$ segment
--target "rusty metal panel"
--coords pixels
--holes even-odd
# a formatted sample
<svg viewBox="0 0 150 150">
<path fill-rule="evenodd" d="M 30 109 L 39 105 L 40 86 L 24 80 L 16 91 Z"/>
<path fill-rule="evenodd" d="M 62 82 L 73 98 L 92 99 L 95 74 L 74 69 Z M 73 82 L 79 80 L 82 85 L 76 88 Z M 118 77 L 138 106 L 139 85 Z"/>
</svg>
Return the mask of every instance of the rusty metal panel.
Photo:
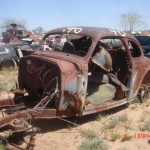
<svg viewBox="0 0 150 150">
<path fill-rule="evenodd" d="M 85 115 L 91 114 L 102 111 L 122 105 L 132 101 L 138 93 L 142 99 L 146 93 L 150 91 L 150 77 L 149 79 L 150 71 L 150 59 L 146 58 L 143 53 L 142 48 L 134 37 L 130 35 L 120 31 L 108 28 L 86 27 L 78 27 L 65 27 L 49 31 L 43 38 L 39 46 L 39 48 L 50 34 L 68 34 L 83 37 L 84 40 L 80 43 L 80 37 L 78 43 L 74 38 L 74 46 L 79 47 L 78 52 L 76 50 L 72 53 L 61 51 L 47 51 L 41 52 L 40 50 L 33 53 L 28 56 L 21 58 L 19 65 L 19 74 L 18 78 L 19 86 L 14 92 L 15 95 L 13 99 L 8 98 L 0 101 L 0 108 L 5 108 L 2 112 L 2 118 L 0 120 L 0 129 L 11 129 L 15 132 L 27 131 L 30 126 L 29 119 L 44 119 L 61 117 Z M 97 51 L 96 47 L 100 42 L 100 40 L 106 38 L 119 39 L 123 45 L 123 49 L 122 47 L 115 49 L 104 46 L 106 44 L 101 42 L 102 51 Z M 131 41 L 135 44 L 141 54 L 135 57 L 131 54 L 128 41 Z M 88 48 L 83 44 L 85 40 L 89 39 Z M 81 52 L 80 46 L 85 50 L 84 55 Z M 111 73 L 114 78 L 109 78 Z M 122 58 L 120 54 L 122 54 L 124 61 Z"/>
</svg>

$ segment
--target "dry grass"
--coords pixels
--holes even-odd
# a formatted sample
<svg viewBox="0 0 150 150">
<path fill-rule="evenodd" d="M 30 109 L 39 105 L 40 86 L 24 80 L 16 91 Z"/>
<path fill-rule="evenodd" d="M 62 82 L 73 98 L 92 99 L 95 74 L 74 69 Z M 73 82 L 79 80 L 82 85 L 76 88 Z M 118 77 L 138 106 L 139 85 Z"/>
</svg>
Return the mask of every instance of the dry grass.
<svg viewBox="0 0 150 150">
<path fill-rule="evenodd" d="M 9 91 L 13 88 L 15 87 L 15 83 L 17 82 L 18 70 L 18 68 L 2 68 L 4 69 L 0 70 L 0 97 L 3 97 L 1 96 L 5 93 L 3 92 L 7 92 Z"/>
<path fill-rule="evenodd" d="M 4 146 L 0 140 L 0 150 L 6 150 Z"/>
<path fill-rule="evenodd" d="M 106 150 L 113 147 L 113 144 L 118 143 L 119 146 L 124 148 L 118 148 L 120 149 L 115 148 L 115 150 L 129 150 L 128 145 L 124 145 L 128 142 L 135 142 L 139 140 L 134 140 L 134 139 L 133 135 L 139 133 L 149 133 L 150 129 L 150 109 L 149 111 L 150 103 L 150 99 L 142 104 L 137 103 L 133 103 L 128 106 L 130 107 L 125 110 L 122 110 L 123 113 L 120 112 L 112 114 L 100 114 L 94 119 L 90 125 L 90 122 L 86 124 L 84 124 L 79 127 L 70 128 L 69 126 L 67 129 L 69 131 L 71 130 L 78 131 L 75 138 L 73 138 L 77 141 L 75 145 L 72 145 L 80 150 L 89 150 L 93 149 L 94 150 L 98 149 L 102 150 Z M 8 91 L 14 87 L 17 80 L 18 68 L 11 68 L 9 69 L 5 68 L 0 71 L 0 96 L 4 91 Z M 124 134 L 125 134 L 129 135 L 125 138 L 124 139 Z M 3 148 L 3 144 L 2 146 L 0 142 L 0 149 Z M 66 138 L 61 138 L 62 142 Z M 44 133 L 43 136 L 47 135 L 48 133 Z M 58 150 L 59 145 L 58 147 L 57 141 L 56 144 Z M 68 143 L 69 139 L 66 143 L 67 145 Z M 72 134 L 70 139 L 71 139 L 73 135 Z M 60 138 L 57 137 L 55 140 Z M 52 132 L 49 133 L 51 135 Z M 37 141 L 38 137 L 36 137 Z M 59 144 L 60 140 L 58 140 Z M 135 144 L 132 145 L 136 146 Z M 49 146 L 49 141 L 48 144 Z"/>
<path fill-rule="evenodd" d="M 150 111 L 145 110 L 141 115 L 139 122 L 140 122 L 139 125 L 139 129 L 142 131 L 150 131 Z"/>
<path fill-rule="evenodd" d="M 108 146 L 100 136 L 98 136 L 98 134 L 93 130 L 89 129 L 87 130 L 80 130 L 80 133 L 84 139 L 81 143 L 80 147 L 79 145 L 79 150 L 107 150 L 109 149 Z"/>
</svg>

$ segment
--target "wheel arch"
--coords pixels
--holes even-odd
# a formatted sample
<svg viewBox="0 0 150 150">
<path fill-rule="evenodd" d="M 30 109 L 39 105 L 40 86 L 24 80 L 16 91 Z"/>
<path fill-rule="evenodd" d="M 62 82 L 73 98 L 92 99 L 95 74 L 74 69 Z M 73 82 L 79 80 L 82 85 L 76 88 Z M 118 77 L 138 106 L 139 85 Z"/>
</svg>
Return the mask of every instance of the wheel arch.
<svg viewBox="0 0 150 150">
<path fill-rule="evenodd" d="M 128 101 L 130 99 L 132 99 L 136 97 L 141 86 L 142 85 L 146 85 L 150 86 L 150 70 L 146 70 L 148 71 L 143 71 L 143 73 L 142 73 L 138 71 L 135 72 L 131 74 L 131 78 L 129 79 L 131 79 L 129 84 L 130 92 L 128 97 Z M 140 75 L 142 74 L 142 76 Z"/>
<path fill-rule="evenodd" d="M 148 70 L 145 74 L 144 76 L 141 84 L 143 84 L 150 85 L 150 70 Z"/>
</svg>

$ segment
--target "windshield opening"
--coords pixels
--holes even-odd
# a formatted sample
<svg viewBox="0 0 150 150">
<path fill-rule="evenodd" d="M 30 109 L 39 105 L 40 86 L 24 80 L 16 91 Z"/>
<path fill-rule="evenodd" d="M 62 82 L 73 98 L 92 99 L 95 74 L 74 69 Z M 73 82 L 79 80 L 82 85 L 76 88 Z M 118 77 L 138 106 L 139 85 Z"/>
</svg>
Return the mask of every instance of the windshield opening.
<svg viewBox="0 0 150 150">
<path fill-rule="evenodd" d="M 88 36 L 76 34 L 52 34 L 48 36 L 47 36 L 41 45 L 40 49 L 38 50 L 43 51 L 60 51 L 66 53 L 72 54 L 80 56 L 85 56 L 87 53 L 92 43 L 92 38 Z"/>
</svg>

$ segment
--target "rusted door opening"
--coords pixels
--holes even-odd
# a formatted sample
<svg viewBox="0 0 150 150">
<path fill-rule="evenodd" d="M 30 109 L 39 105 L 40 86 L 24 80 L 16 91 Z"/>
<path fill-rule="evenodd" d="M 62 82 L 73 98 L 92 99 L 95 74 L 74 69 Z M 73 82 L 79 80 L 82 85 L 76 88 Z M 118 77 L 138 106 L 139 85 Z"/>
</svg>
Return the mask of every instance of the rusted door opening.
<svg viewBox="0 0 150 150">
<path fill-rule="evenodd" d="M 100 104 L 114 100 L 119 100 L 124 98 L 127 94 L 128 90 L 127 86 L 129 77 L 129 65 L 127 53 L 124 46 L 122 41 L 119 39 L 112 39 L 108 38 L 110 39 L 101 39 L 97 45 L 94 51 L 93 56 L 90 62 L 89 67 L 89 71 L 91 75 L 89 75 L 88 84 L 88 90 L 87 101 L 91 102 L 93 104 Z"/>
</svg>

